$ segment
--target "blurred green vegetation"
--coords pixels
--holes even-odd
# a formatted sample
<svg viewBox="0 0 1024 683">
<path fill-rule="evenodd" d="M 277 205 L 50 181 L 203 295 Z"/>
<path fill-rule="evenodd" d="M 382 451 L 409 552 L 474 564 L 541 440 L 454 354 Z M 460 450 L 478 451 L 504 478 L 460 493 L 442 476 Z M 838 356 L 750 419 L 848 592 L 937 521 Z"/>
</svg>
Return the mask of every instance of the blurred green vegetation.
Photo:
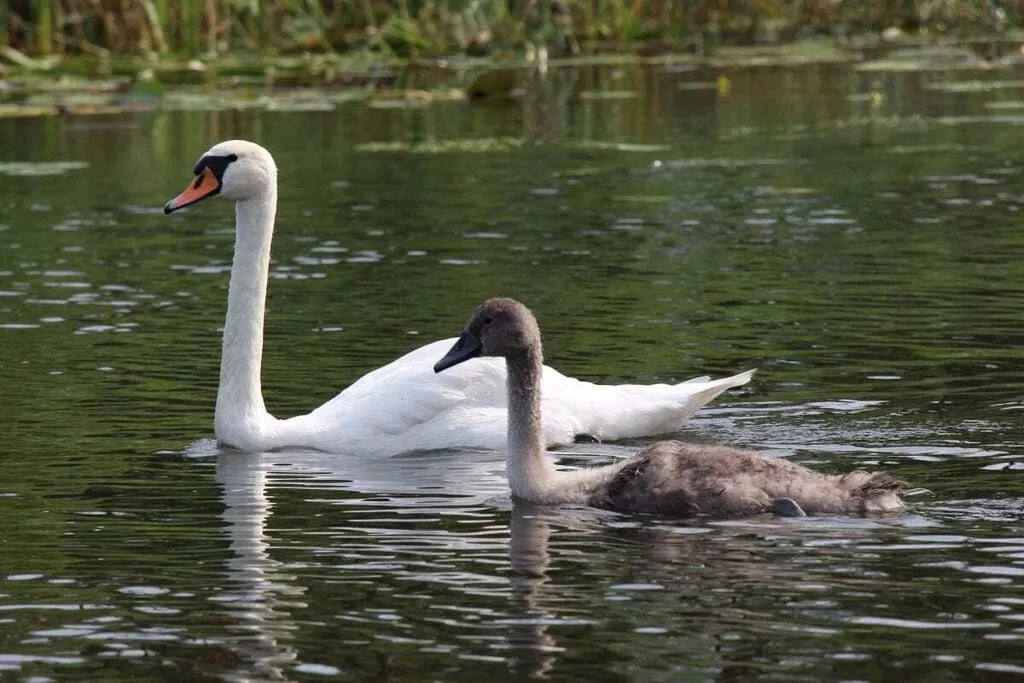
<svg viewBox="0 0 1024 683">
<path fill-rule="evenodd" d="M 1010 0 L 719 0 L 205 0 L 11 0 L 0 4 L 0 55 L 16 63 L 22 56 L 96 55 L 200 56 L 244 52 L 262 54 L 372 51 L 395 57 L 437 56 L 461 53 L 479 55 L 544 48 L 554 55 L 628 50 L 642 52 L 689 51 L 701 53 L 725 45 L 785 42 L 821 33 L 841 39 L 883 32 L 994 35 L 1020 28 L 1024 1 Z"/>
</svg>

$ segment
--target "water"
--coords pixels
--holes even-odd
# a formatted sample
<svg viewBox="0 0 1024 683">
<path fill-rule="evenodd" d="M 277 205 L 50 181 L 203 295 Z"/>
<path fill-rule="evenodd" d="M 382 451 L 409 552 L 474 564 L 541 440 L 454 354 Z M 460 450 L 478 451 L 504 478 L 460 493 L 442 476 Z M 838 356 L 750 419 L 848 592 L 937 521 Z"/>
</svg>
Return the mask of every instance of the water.
<svg viewBox="0 0 1024 683">
<path fill-rule="evenodd" d="M 327 112 L 171 111 L 126 116 L 0 119 L 0 517 L 0 678 L 16 680 L 509 680 L 537 674 L 560 680 L 990 680 L 1024 674 L 1024 554 L 1019 427 L 1024 357 L 1017 342 L 1024 276 L 1021 72 L 858 72 L 843 66 L 734 69 L 724 95 L 714 73 L 653 65 L 560 72 L 516 103 L 382 108 L 352 103 Z M 500 454 L 450 453 L 357 460 L 306 453 L 221 453 L 210 439 L 233 216 L 224 200 L 165 218 L 160 205 L 183 188 L 199 152 L 227 137 L 258 138 L 274 152 L 281 170 L 281 204 L 270 291 L 264 379 L 268 405 L 279 416 L 306 411 L 370 369 L 425 341 L 457 334 L 476 302 L 497 294 L 521 297 L 541 318 L 549 362 L 570 374 L 597 381 L 669 381 L 762 368 L 753 386 L 720 400 L 686 426 L 684 438 L 756 448 L 831 471 L 880 466 L 930 490 L 899 516 L 687 523 L 515 505 L 507 498 Z M 604 463 L 629 451 L 625 444 L 565 448 L 564 464 Z"/>
</svg>

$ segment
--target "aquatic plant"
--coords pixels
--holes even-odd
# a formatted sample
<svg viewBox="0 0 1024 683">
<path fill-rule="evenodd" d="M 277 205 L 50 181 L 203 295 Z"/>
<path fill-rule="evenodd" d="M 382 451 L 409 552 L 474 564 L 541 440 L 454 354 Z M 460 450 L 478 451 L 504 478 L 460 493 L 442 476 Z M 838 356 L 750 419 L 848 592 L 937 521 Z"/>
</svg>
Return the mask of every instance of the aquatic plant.
<svg viewBox="0 0 1024 683">
<path fill-rule="evenodd" d="M 176 0 L 8 0 L 0 4 L 0 45 L 34 57 L 52 54 L 163 54 L 193 56 L 238 51 L 269 53 L 304 51 L 321 52 L 367 50 L 400 55 L 446 54 L 459 51 L 475 54 L 544 44 L 556 52 L 575 52 L 580 44 L 593 50 L 642 44 L 647 51 L 674 49 L 710 50 L 719 43 L 778 42 L 816 31 L 842 35 L 864 31 L 1001 31 L 1022 25 L 1024 0 L 913 0 L 897 3 L 887 1 L 769 0 Z"/>
</svg>

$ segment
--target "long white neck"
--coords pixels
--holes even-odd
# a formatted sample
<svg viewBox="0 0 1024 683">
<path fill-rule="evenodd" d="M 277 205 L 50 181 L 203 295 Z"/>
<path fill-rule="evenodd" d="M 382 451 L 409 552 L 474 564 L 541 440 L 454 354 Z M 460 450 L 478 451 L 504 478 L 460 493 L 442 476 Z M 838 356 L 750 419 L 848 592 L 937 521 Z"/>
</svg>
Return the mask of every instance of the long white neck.
<svg viewBox="0 0 1024 683">
<path fill-rule="evenodd" d="M 264 313 L 270 255 L 277 201 L 277 186 L 272 186 L 255 197 L 236 202 L 236 241 L 228 294 L 228 304 L 224 329 L 219 387 L 215 415 L 215 430 L 220 440 L 240 448 L 259 448 L 261 434 L 273 419 L 266 411 L 261 389 L 261 371 L 264 323 Z"/>
<path fill-rule="evenodd" d="M 507 453 L 507 474 L 512 496 L 537 503 L 549 503 L 566 502 L 564 497 L 557 489 L 558 473 L 545 455 L 545 440 L 543 436 L 541 420 L 541 383 L 543 366 L 540 348 L 533 348 L 524 353 L 506 357 L 507 371 L 508 418 Z"/>
</svg>

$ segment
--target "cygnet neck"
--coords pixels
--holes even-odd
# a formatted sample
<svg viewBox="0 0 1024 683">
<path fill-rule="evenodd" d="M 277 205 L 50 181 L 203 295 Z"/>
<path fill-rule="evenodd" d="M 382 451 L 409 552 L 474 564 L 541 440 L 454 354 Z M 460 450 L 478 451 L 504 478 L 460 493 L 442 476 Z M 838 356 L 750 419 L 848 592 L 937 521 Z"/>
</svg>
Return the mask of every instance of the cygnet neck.
<svg viewBox="0 0 1024 683">
<path fill-rule="evenodd" d="M 512 496 L 542 503 L 548 498 L 557 473 L 544 455 L 545 447 L 541 423 L 541 383 L 543 364 L 541 348 L 537 344 L 524 351 L 506 356 L 507 372 L 508 430 L 507 474 Z"/>
<path fill-rule="evenodd" d="M 224 328 L 220 377 L 215 416 L 215 431 L 221 440 L 237 444 L 251 442 L 254 430 L 257 436 L 270 417 L 266 411 L 261 388 L 261 371 L 264 325 L 264 314 L 270 256 L 277 202 L 277 187 L 270 186 L 256 196 L 236 202 L 235 248 L 229 285 L 227 310 Z"/>
</svg>

